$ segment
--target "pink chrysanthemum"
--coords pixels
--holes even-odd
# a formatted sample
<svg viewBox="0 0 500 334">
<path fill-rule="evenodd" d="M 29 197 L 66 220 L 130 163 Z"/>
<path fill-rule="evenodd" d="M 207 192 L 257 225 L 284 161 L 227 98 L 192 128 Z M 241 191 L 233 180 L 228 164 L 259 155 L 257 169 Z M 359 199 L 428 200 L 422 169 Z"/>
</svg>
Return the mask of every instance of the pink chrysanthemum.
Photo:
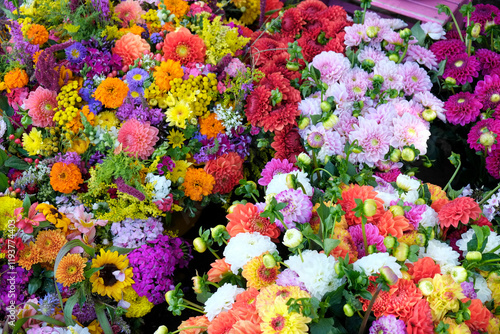
<svg viewBox="0 0 500 334">
<path fill-rule="evenodd" d="M 474 78 L 478 77 L 481 65 L 475 56 L 469 56 L 465 53 L 456 55 L 452 56 L 448 59 L 443 75 L 443 78 L 447 78 L 450 77 L 455 79 L 457 84 L 463 85 L 463 84 L 472 82 Z"/>
<path fill-rule="evenodd" d="M 293 228 L 296 223 L 304 224 L 309 222 L 312 216 L 312 203 L 308 196 L 299 189 L 289 189 L 279 193 L 275 197 L 278 203 L 287 203 L 286 207 L 280 210 L 284 217 L 284 221 L 288 228 Z M 277 220 L 276 224 L 282 228 L 281 223 Z"/>
<path fill-rule="evenodd" d="M 319 98 L 310 96 L 301 101 L 298 106 L 298 110 L 300 111 L 302 116 L 322 115 L 321 104 L 321 99 Z"/>
<path fill-rule="evenodd" d="M 393 136 L 390 143 L 392 147 L 402 149 L 406 146 L 414 145 L 420 152 L 420 156 L 426 154 L 427 150 L 427 141 L 430 136 L 430 131 L 422 119 L 414 115 L 408 114 L 404 114 L 403 116 L 393 120 Z"/>
<path fill-rule="evenodd" d="M 379 125 L 375 120 L 371 120 L 360 117 L 358 125 L 354 125 L 354 130 L 349 135 L 349 140 L 352 142 L 358 139 L 358 144 L 363 148 L 362 152 L 353 156 L 359 163 L 364 163 L 373 168 L 377 162 L 384 159 L 384 157 L 388 152 L 390 147 L 389 142 L 391 138 L 391 129 L 384 125 Z"/>
<path fill-rule="evenodd" d="M 357 46 L 363 41 L 368 38 L 366 35 L 366 31 L 364 26 L 360 24 L 355 24 L 353 25 L 345 28 L 345 44 L 346 46 L 353 47 Z"/>
<path fill-rule="evenodd" d="M 394 89 L 399 91 L 403 89 L 404 85 L 403 82 L 403 77 L 400 72 L 401 67 L 402 65 L 394 63 L 395 62 L 388 60 L 382 60 L 379 62 L 377 62 L 374 68 L 374 74 L 380 75 L 385 79 L 382 86 L 382 90 Z"/>
<path fill-rule="evenodd" d="M 317 55 L 313 59 L 312 64 L 315 68 L 319 70 L 321 74 L 321 80 L 329 85 L 333 84 L 341 78 L 350 68 L 350 61 L 343 54 L 330 51 L 327 52 L 323 52 Z"/>
<path fill-rule="evenodd" d="M 307 127 L 302 134 L 304 141 L 308 144 L 309 148 L 320 148 L 319 152 L 317 152 L 317 158 L 321 161 L 325 161 L 326 157 L 338 155 L 343 153 L 344 146 L 345 142 L 341 137 L 339 133 L 331 129 L 325 129 L 322 123 L 318 123 L 318 124 Z"/>
<path fill-rule="evenodd" d="M 266 165 L 262 171 L 261 174 L 262 177 L 258 180 L 259 185 L 266 186 L 269 184 L 274 176 L 280 174 L 286 174 L 292 171 L 299 170 L 294 165 L 294 164 L 290 162 L 286 159 L 276 159 L 272 158 Z"/>
<path fill-rule="evenodd" d="M 492 150 L 500 149 L 500 144 L 498 138 L 500 138 L 500 120 L 489 119 L 485 119 L 480 121 L 472 127 L 468 135 L 467 141 L 472 149 L 478 151 L 482 151 L 486 149 L 484 145 L 481 142 L 481 136 L 483 136 L 483 143 L 488 135 L 491 139 L 495 142 L 491 146 Z"/>
<path fill-rule="evenodd" d="M 483 109 L 490 108 L 495 109 L 500 103 L 500 76 L 495 74 L 493 75 L 486 75 L 483 80 L 479 81 L 476 86 L 475 91 L 476 96 L 480 99 L 483 104 Z"/>
<path fill-rule="evenodd" d="M 130 22 L 137 23 L 142 23 L 145 21 L 141 17 L 141 15 L 145 14 L 145 11 L 141 8 L 140 3 L 132 0 L 129 0 L 122 2 L 115 6 L 114 10 L 116 14 L 122 21 L 122 27 L 128 27 Z"/>
<path fill-rule="evenodd" d="M 158 129 L 150 125 L 149 122 L 142 123 L 135 119 L 129 119 L 121 127 L 118 134 L 118 141 L 122 144 L 124 151 L 128 152 L 130 156 L 136 156 L 142 159 L 146 159 L 154 152 L 154 146 L 158 140 Z"/>
<path fill-rule="evenodd" d="M 485 28 L 485 22 L 494 22 L 495 19 L 500 16 L 500 9 L 493 5 L 487 4 L 477 4 L 474 11 L 472 12 L 470 21 L 481 24 L 481 32 L 484 32 Z M 464 18 L 465 23 L 467 18 Z"/>
<path fill-rule="evenodd" d="M 426 91 L 430 91 L 432 87 L 432 83 L 426 71 L 422 68 L 416 63 L 412 62 L 406 62 L 401 68 L 401 74 L 403 77 L 404 88 L 403 89 L 406 95 L 412 95 L 415 93 Z"/>
<path fill-rule="evenodd" d="M 463 126 L 472 122 L 476 120 L 479 115 L 481 111 L 482 105 L 480 101 L 476 99 L 474 95 L 468 92 L 461 92 L 450 97 L 445 103 L 446 114 L 446 118 L 450 123 L 455 125 L 459 124 Z"/>
<path fill-rule="evenodd" d="M 369 79 L 369 74 L 360 68 L 356 67 L 347 72 L 342 76 L 341 80 L 345 85 L 347 91 L 349 95 L 349 99 L 357 101 L 362 100 L 365 96 L 367 89 L 371 88 L 371 82 Z"/>
<path fill-rule="evenodd" d="M 39 127 L 51 127 L 55 126 L 55 122 L 53 121 L 53 117 L 55 113 L 54 108 L 57 107 L 57 93 L 48 89 L 39 86 L 36 90 L 31 92 L 26 100 L 24 100 L 24 105 L 28 111 L 28 115 L 32 118 L 33 125 Z"/>
<path fill-rule="evenodd" d="M 368 46 L 359 51 L 358 58 L 359 62 L 361 62 L 361 63 L 365 60 L 370 60 L 374 62 L 375 63 L 377 63 L 383 60 L 388 60 L 388 58 L 384 52 L 373 47 Z"/>
<path fill-rule="evenodd" d="M 413 101 L 420 103 L 424 108 L 433 110 L 437 113 L 437 117 L 443 121 L 447 120 L 446 119 L 445 114 L 444 105 L 443 101 L 428 91 L 416 93 L 414 97 Z"/>
<path fill-rule="evenodd" d="M 490 175 L 496 179 L 500 179 L 500 149 L 496 149 L 491 152 L 486 158 L 486 168 Z"/>
<path fill-rule="evenodd" d="M 354 124 L 358 124 L 358 119 L 355 117 L 349 112 L 345 112 L 340 114 L 338 123 L 335 125 L 334 130 L 338 132 L 341 136 L 346 137 L 348 136 L 350 132 L 354 130 Z"/>
<path fill-rule="evenodd" d="M 434 53 L 436 57 L 438 62 L 440 62 L 451 56 L 459 54 L 466 52 L 466 45 L 461 40 L 457 39 L 448 39 L 446 40 L 438 41 L 432 44 L 429 49 Z"/>
<path fill-rule="evenodd" d="M 481 64 L 482 74 L 484 75 L 488 75 L 492 74 L 492 71 L 499 68 L 500 66 L 500 55 L 493 51 L 486 49 L 480 49 L 475 52 L 475 55 Z"/>
<path fill-rule="evenodd" d="M 380 233 L 379 229 L 374 225 L 369 223 L 365 225 L 365 231 L 368 245 L 375 245 L 378 251 L 385 252 L 386 248 L 383 242 L 384 238 Z M 362 225 L 356 225 L 354 226 L 350 226 L 348 230 L 351 237 L 357 248 L 359 258 L 367 255 L 364 246 L 364 242 L 362 230 Z"/>
<path fill-rule="evenodd" d="M 437 65 L 436 57 L 433 52 L 419 45 L 411 44 L 408 49 L 406 59 L 410 61 L 415 61 L 421 65 L 425 66 L 429 69 L 436 69 Z"/>
</svg>

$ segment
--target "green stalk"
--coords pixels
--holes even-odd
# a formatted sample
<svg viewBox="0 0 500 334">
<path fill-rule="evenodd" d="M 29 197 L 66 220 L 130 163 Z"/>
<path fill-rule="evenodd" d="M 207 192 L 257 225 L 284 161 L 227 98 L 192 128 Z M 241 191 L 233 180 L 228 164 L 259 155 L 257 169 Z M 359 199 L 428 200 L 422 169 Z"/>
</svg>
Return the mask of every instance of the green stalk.
<svg viewBox="0 0 500 334">
<path fill-rule="evenodd" d="M 366 233 L 365 229 L 365 225 L 367 221 L 365 216 L 363 214 L 362 219 L 362 227 L 363 239 L 365 251 L 365 255 L 368 255 L 368 246 Z"/>
<path fill-rule="evenodd" d="M 451 11 L 450 9 L 450 15 L 454 22 L 456 28 L 459 34 L 461 41 L 464 42 L 464 39 L 460 28 L 457 22 L 455 17 Z"/>
<path fill-rule="evenodd" d="M 458 172 L 460 169 L 461 165 L 461 161 L 459 161 L 458 167 L 456 169 L 454 173 L 446 185 L 443 189 L 443 191 L 447 192 L 446 191 L 451 184 L 454 179 L 458 173 Z"/>
<path fill-rule="evenodd" d="M 499 189 L 500 189 L 500 184 L 498 184 L 494 189 L 489 192 L 488 193 L 478 204 L 481 205 L 486 201 Z"/>
</svg>

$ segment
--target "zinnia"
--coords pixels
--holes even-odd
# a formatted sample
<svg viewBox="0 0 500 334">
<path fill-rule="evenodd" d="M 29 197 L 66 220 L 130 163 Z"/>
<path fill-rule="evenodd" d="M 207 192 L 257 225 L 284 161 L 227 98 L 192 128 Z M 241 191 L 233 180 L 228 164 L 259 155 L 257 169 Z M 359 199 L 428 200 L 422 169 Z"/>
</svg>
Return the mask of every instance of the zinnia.
<svg viewBox="0 0 500 334">
<path fill-rule="evenodd" d="M 191 34 L 191 32 L 187 29 L 182 27 L 178 31 L 168 34 L 165 38 L 163 48 L 164 57 L 179 62 L 184 65 L 191 62 L 203 62 L 206 54 L 206 47 L 203 41 L 199 36 Z"/>
<path fill-rule="evenodd" d="M 118 40 L 116 41 L 115 46 L 112 50 L 112 53 L 120 56 L 123 60 L 124 65 L 132 65 L 136 59 L 140 58 L 143 54 L 150 51 L 150 47 L 148 43 L 143 39 L 139 36 L 132 33 L 127 33 Z"/>
<path fill-rule="evenodd" d="M 41 127 L 51 127 L 55 126 L 55 122 L 53 121 L 53 117 L 55 113 L 53 108 L 57 107 L 57 93 L 39 86 L 36 90 L 31 92 L 26 100 L 24 100 L 24 104 L 28 111 L 28 115 L 32 118 L 32 122 L 34 126 Z"/>
<path fill-rule="evenodd" d="M 78 167 L 74 163 L 67 164 L 63 162 L 56 162 L 52 167 L 50 174 L 50 183 L 53 189 L 62 193 L 68 194 L 75 190 L 77 190 L 81 187 L 79 186 L 83 181 L 81 173 Z"/>
<path fill-rule="evenodd" d="M 158 140 L 158 134 L 159 130 L 152 126 L 151 127 L 149 122 L 142 123 L 135 119 L 129 119 L 123 124 L 118 133 L 118 140 L 123 146 L 125 152 L 128 152 L 130 156 L 136 156 L 142 159 L 146 159 L 154 152 L 154 146 Z"/>
<path fill-rule="evenodd" d="M 42 25 L 36 24 L 32 24 L 28 30 L 26 36 L 27 34 L 27 39 L 29 40 L 30 44 L 37 45 L 41 45 L 47 42 L 49 37 L 49 34 L 46 28 Z"/>
<path fill-rule="evenodd" d="M 99 101 L 107 108 L 116 108 L 120 107 L 123 103 L 128 94 L 129 89 L 127 85 L 121 80 L 117 78 L 109 77 L 100 83 L 93 95 L 94 98 Z"/>
<path fill-rule="evenodd" d="M 467 197 L 460 197 L 449 202 L 443 206 L 439 212 L 438 217 L 440 222 L 441 228 L 449 227 L 452 226 L 457 228 L 460 221 L 464 226 L 468 224 L 470 219 L 475 220 L 479 218 L 482 212 L 481 208 L 479 206 L 473 198 Z"/>
</svg>

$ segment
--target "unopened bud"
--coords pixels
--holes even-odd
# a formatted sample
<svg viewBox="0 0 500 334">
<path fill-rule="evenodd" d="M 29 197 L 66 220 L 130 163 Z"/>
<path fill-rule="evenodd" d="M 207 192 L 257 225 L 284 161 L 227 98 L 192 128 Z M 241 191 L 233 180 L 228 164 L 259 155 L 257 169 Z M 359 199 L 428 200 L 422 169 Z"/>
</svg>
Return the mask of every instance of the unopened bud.
<svg viewBox="0 0 500 334">
<path fill-rule="evenodd" d="M 392 236 L 389 235 L 384 238 L 383 242 L 386 248 L 389 249 L 393 248 L 395 245 L 396 239 Z"/>
<path fill-rule="evenodd" d="M 298 121 L 298 125 L 299 129 L 304 130 L 310 123 L 310 119 L 308 117 L 304 117 L 302 118 Z"/>
<path fill-rule="evenodd" d="M 288 188 L 289 189 L 297 189 L 297 179 L 295 175 L 293 174 L 287 174 L 286 177 L 286 185 Z"/>
<path fill-rule="evenodd" d="M 437 112 L 431 109 L 425 109 L 422 113 L 422 115 L 423 119 L 429 122 L 433 121 L 437 116 Z"/>
<path fill-rule="evenodd" d="M 472 261 L 477 262 L 482 260 L 482 253 L 478 251 L 471 251 L 467 253 L 466 258 L 468 261 Z"/>
<path fill-rule="evenodd" d="M 174 290 L 171 290 L 169 291 L 165 294 L 165 298 L 166 302 L 170 305 L 172 304 L 174 300 L 173 301 L 174 294 Z"/>
<path fill-rule="evenodd" d="M 207 247 L 206 242 L 200 237 L 198 237 L 193 240 L 193 246 L 196 251 L 200 253 L 202 253 L 206 251 Z"/>
<path fill-rule="evenodd" d="M 276 267 L 276 261 L 272 255 L 270 254 L 265 254 L 263 257 L 263 263 L 266 268 L 269 269 Z"/>
<path fill-rule="evenodd" d="M 393 254 L 396 258 L 398 261 L 403 262 L 408 258 L 409 254 L 410 247 L 405 243 L 399 243 L 399 244 L 394 251 Z"/>
<path fill-rule="evenodd" d="M 373 245 L 369 245 L 368 248 L 368 254 L 373 254 L 377 253 L 377 250 L 376 245 L 372 244 Z"/>
<path fill-rule="evenodd" d="M 223 225 L 217 225 L 216 227 L 212 228 L 211 227 L 211 232 L 212 238 L 216 239 L 217 238 L 221 237 L 222 234 L 226 231 L 226 227 Z"/>
<path fill-rule="evenodd" d="M 432 283 L 429 279 L 423 279 L 418 283 L 418 287 L 421 291 L 424 296 L 428 296 L 432 294 L 434 290 L 434 287 Z"/>
<path fill-rule="evenodd" d="M 494 136 L 490 131 L 483 133 L 480 136 L 479 141 L 485 148 L 489 148 L 490 147 L 495 143 L 495 138 Z"/>
<path fill-rule="evenodd" d="M 404 216 L 405 212 L 403 208 L 399 205 L 393 205 L 389 207 L 389 209 L 394 217 L 399 216 Z"/>
<path fill-rule="evenodd" d="M 471 36 L 475 38 L 479 37 L 481 29 L 481 24 L 479 23 L 475 23 L 471 31 Z"/>
<path fill-rule="evenodd" d="M 383 83 L 384 82 L 384 78 L 380 75 L 379 74 L 375 74 L 373 77 L 373 82 Z"/>
<path fill-rule="evenodd" d="M 338 123 L 339 119 L 337 115 L 332 114 L 332 115 L 329 116 L 327 120 L 323 122 L 323 125 L 325 129 L 330 129 L 332 128 Z"/>
<path fill-rule="evenodd" d="M 397 63 L 398 62 L 400 58 L 398 54 L 392 54 L 389 56 L 389 60 L 393 61 Z"/>
<path fill-rule="evenodd" d="M 234 204 L 230 206 L 227 211 L 228 211 L 229 214 L 233 213 L 233 212 L 235 208 L 238 204 Z"/>
<path fill-rule="evenodd" d="M 408 28 L 406 28 L 404 29 L 399 32 L 400 36 L 402 39 L 406 39 L 410 37 L 412 33 L 410 29 Z"/>
<path fill-rule="evenodd" d="M 285 234 L 283 240 L 283 244 L 286 246 L 290 248 L 294 248 L 298 246 L 302 243 L 303 239 L 303 235 L 302 234 L 299 230 L 295 229 L 288 229 Z"/>
<path fill-rule="evenodd" d="M 456 79 L 455 79 L 451 77 L 447 77 L 445 80 L 446 83 L 452 85 L 456 85 Z"/>
<path fill-rule="evenodd" d="M 399 162 L 399 161 L 401 157 L 401 151 L 398 149 L 396 149 L 392 151 L 390 155 L 390 160 L 393 162 Z"/>
<path fill-rule="evenodd" d="M 363 59 L 362 65 L 361 63 L 362 68 L 366 70 L 370 70 L 375 66 L 375 62 L 371 59 L 365 59 L 364 61 Z"/>
<path fill-rule="evenodd" d="M 349 304 L 345 304 L 343 307 L 344 314 L 348 317 L 352 317 L 354 315 L 354 311 L 353 307 Z"/>
<path fill-rule="evenodd" d="M 353 153 L 358 154 L 362 152 L 362 149 L 358 147 L 353 147 L 352 150 Z"/>
<path fill-rule="evenodd" d="M 363 212 L 366 217 L 371 217 L 375 215 L 377 211 L 377 204 L 375 200 L 373 199 L 366 199 L 363 204 Z"/>
<path fill-rule="evenodd" d="M 329 102 L 325 100 L 326 101 L 321 102 L 320 106 L 322 111 L 325 112 L 329 112 L 332 108 L 332 104 Z"/>
<path fill-rule="evenodd" d="M 307 137 L 307 142 L 311 148 L 320 148 L 322 147 L 324 143 L 324 139 L 323 135 L 319 132 L 317 131 L 313 131 L 315 132 L 311 132 Z"/>
<path fill-rule="evenodd" d="M 155 334 L 167 334 L 168 332 L 168 328 L 164 325 L 163 325 L 159 327 L 158 328 L 154 333 Z"/>
<path fill-rule="evenodd" d="M 451 272 L 451 276 L 456 283 L 461 283 L 465 281 L 466 281 L 468 274 L 466 269 L 462 266 L 455 266 L 452 270 Z"/>
<path fill-rule="evenodd" d="M 341 263 L 340 262 L 336 262 L 334 268 L 336 273 L 338 277 L 343 277 L 345 273 L 345 272 Z"/>
<path fill-rule="evenodd" d="M 369 38 L 375 38 L 377 36 L 380 29 L 379 27 L 374 26 L 370 26 L 366 28 L 366 33 Z"/>
<path fill-rule="evenodd" d="M 308 166 L 311 164 L 311 158 L 306 153 L 302 152 L 297 156 L 297 161 L 298 161 L 303 164 L 303 165 Z"/>
<path fill-rule="evenodd" d="M 405 161 L 410 162 L 414 160 L 415 158 L 415 154 L 414 150 L 408 147 L 406 147 L 402 150 L 401 155 L 402 159 Z"/>
<path fill-rule="evenodd" d="M 194 276 L 193 278 L 192 276 L 193 285 L 193 289 L 195 293 L 200 294 L 202 293 L 201 286 L 201 277 L 199 276 Z"/>
<path fill-rule="evenodd" d="M 491 102 L 496 103 L 500 101 L 500 95 L 499 93 L 495 93 L 491 95 L 490 100 Z"/>
<path fill-rule="evenodd" d="M 425 246 L 427 241 L 427 237 L 426 235 L 422 233 L 418 233 L 415 238 L 416 244 L 421 247 L 423 247 Z"/>
<path fill-rule="evenodd" d="M 421 198 L 418 198 L 415 202 L 416 205 L 421 205 L 426 204 L 426 203 L 425 199 Z"/>
<path fill-rule="evenodd" d="M 389 266 L 382 266 L 384 267 L 380 268 L 380 275 L 385 282 L 389 285 L 393 285 L 397 283 L 398 279 L 398 277 L 394 272 Z"/>
<path fill-rule="evenodd" d="M 402 270 L 401 272 L 402 276 L 403 279 L 408 280 L 412 280 L 412 276 L 406 271 Z"/>
</svg>

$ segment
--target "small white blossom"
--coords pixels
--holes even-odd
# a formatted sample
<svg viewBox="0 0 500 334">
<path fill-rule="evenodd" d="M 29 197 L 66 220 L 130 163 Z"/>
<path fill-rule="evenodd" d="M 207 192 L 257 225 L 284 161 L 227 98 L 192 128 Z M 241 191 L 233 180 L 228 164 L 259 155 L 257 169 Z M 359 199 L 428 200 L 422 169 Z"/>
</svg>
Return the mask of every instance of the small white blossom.
<svg viewBox="0 0 500 334">
<path fill-rule="evenodd" d="M 395 257 L 391 256 L 387 253 L 376 253 L 365 256 L 353 263 L 353 266 L 356 271 L 364 271 L 365 274 L 369 276 L 379 272 L 380 268 L 387 266 L 392 269 L 398 278 L 402 278 L 401 267 L 397 262 Z"/>
</svg>

